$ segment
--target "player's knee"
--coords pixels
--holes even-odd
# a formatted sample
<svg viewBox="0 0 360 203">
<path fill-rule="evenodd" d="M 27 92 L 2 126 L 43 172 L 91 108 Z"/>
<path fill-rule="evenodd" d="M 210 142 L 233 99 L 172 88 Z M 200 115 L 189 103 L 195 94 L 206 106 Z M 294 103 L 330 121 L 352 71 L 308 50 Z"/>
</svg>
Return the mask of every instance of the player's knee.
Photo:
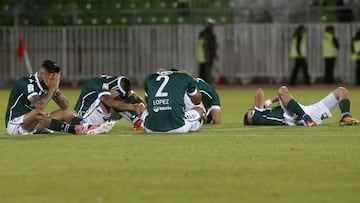
<svg viewBox="0 0 360 203">
<path fill-rule="evenodd" d="M 285 86 L 281 86 L 278 90 L 278 94 L 281 96 L 282 95 L 289 95 L 289 91 L 287 87 Z"/>
<path fill-rule="evenodd" d="M 333 92 L 333 93 L 338 100 L 341 99 L 348 98 L 348 90 L 344 87 L 340 87 L 336 88 Z"/>
<path fill-rule="evenodd" d="M 336 90 L 336 91 L 347 94 L 348 90 L 344 87 L 338 87 Z"/>
<path fill-rule="evenodd" d="M 264 92 L 262 88 L 258 88 L 256 91 L 256 95 L 255 96 L 257 97 L 265 95 L 264 94 Z"/>
</svg>

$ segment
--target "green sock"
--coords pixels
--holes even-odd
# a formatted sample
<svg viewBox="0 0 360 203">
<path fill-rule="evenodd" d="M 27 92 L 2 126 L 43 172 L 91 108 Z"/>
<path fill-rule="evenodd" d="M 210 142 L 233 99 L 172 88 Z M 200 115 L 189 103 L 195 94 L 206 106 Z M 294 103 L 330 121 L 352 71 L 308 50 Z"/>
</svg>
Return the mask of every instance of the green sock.
<svg viewBox="0 0 360 203">
<path fill-rule="evenodd" d="M 341 112 L 342 118 L 350 116 L 350 100 L 348 99 L 342 99 L 339 103 L 339 107 Z"/>
<path fill-rule="evenodd" d="M 293 112 L 299 116 L 301 119 L 305 113 L 304 111 L 298 103 L 293 99 L 292 99 L 287 103 L 289 104 L 285 107 L 289 110 Z"/>
<path fill-rule="evenodd" d="M 80 124 L 84 122 L 82 118 L 78 117 L 74 117 L 71 121 L 71 125 L 75 125 Z"/>
<path fill-rule="evenodd" d="M 50 129 L 52 130 L 65 132 L 75 134 L 74 126 L 66 123 L 60 120 L 52 119 L 50 125 Z"/>
</svg>

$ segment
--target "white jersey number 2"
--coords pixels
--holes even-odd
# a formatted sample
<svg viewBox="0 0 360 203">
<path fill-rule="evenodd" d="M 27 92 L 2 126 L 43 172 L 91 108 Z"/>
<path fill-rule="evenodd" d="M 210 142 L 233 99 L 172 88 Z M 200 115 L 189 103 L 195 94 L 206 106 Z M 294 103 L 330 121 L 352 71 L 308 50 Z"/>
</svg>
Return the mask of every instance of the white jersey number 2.
<svg viewBox="0 0 360 203">
<path fill-rule="evenodd" d="M 169 80 L 169 76 L 165 75 L 161 75 L 157 77 L 156 80 L 157 81 L 161 81 L 163 78 L 163 80 L 160 86 L 155 95 L 155 97 L 166 97 L 168 96 L 168 92 L 165 92 L 163 91 L 165 87 Z"/>
</svg>

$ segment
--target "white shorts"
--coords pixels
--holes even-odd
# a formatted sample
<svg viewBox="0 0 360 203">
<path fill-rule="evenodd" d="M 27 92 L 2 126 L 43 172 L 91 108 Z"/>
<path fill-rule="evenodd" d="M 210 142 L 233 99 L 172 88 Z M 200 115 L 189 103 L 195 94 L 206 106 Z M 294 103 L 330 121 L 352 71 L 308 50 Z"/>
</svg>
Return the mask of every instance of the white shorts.
<svg viewBox="0 0 360 203">
<path fill-rule="evenodd" d="M 202 108 L 205 113 L 206 111 L 206 110 L 202 102 L 200 104 L 196 105 L 191 101 L 190 97 L 186 94 L 184 95 L 185 111 L 185 112 L 190 110 L 194 108 L 194 107 L 198 107 Z"/>
<path fill-rule="evenodd" d="M 338 101 L 333 93 L 331 93 L 325 97 L 318 102 L 314 104 L 306 106 L 300 104 L 306 114 L 310 115 L 313 120 L 317 122 L 317 124 L 321 124 L 324 119 L 332 117 L 331 110 L 332 110 L 337 106 L 338 102 Z M 300 122 L 302 123 L 297 122 L 298 120 L 294 114 L 288 111 L 284 108 L 282 102 L 281 104 L 284 110 L 284 115 L 285 123 L 292 126 L 295 125 L 301 125 L 304 123 Z"/>
<path fill-rule="evenodd" d="M 91 109 L 90 109 L 84 114 L 83 119 L 85 122 L 91 125 L 96 125 L 96 126 L 100 125 L 109 120 L 110 120 L 111 116 L 111 113 L 105 113 L 100 106 L 98 106 Z"/>
<path fill-rule="evenodd" d="M 7 125 L 7 133 L 10 135 L 27 135 L 38 134 L 42 134 L 53 133 L 53 131 L 47 128 L 46 128 L 40 124 L 39 124 L 31 131 L 30 131 L 23 129 L 21 125 L 24 123 L 24 116 L 26 115 L 22 115 L 22 116 L 15 118 L 14 119 L 9 121 Z"/>
<path fill-rule="evenodd" d="M 199 118 L 201 118 L 198 112 L 194 110 L 190 110 L 185 112 L 185 116 L 184 120 L 185 124 L 182 127 L 168 131 L 164 132 L 157 132 L 146 128 L 143 122 L 142 126 L 146 131 L 148 133 L 183 133 L 197 131 L 200 129 L 203 124 L 203 121 Z M 147 115 L 147 111 L 144 111 L 143 115 L 141 116 L 144 120 Z"/>
</svg>

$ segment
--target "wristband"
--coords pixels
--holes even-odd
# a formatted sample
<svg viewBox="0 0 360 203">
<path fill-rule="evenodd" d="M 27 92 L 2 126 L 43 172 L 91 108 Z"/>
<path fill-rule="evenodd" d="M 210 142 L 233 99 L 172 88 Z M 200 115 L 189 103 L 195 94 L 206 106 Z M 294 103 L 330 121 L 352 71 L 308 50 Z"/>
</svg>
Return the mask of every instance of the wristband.
<svg viewBox="0 0 360 203">
<path fill-rule="evenodd" d="M 267 99 L 269 100 L 266 100 L 264 104 L 266 108 L 267 107 L 270 106 L 272 103 L 271 99 Z"/>
</svg>

